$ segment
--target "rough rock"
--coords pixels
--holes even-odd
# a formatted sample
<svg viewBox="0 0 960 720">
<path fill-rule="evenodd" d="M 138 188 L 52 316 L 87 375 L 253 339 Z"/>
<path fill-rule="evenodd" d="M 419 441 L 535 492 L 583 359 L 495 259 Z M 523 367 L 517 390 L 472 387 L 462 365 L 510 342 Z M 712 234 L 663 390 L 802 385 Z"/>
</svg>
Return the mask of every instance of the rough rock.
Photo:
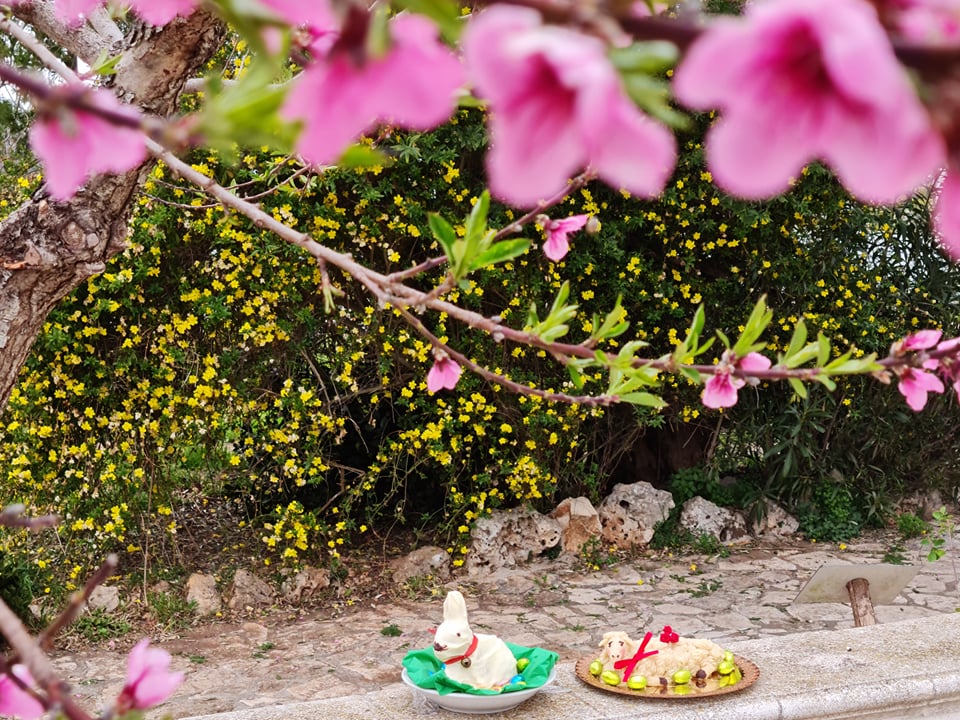
<svg viewBox="0 0 960 720">
<path fill-rule="evenodd" d="M 604 540 L 621 548 L 645 547 L 653 537 L 655 525 L 668 517 L 670 511 L 675 505 L 672 496 L 669 492 L 658 490 L 649 483 L 640 481 L 632 484 L 617 484 L 609 496 L 605 498 L 598 510 L 602 528 L 602 536 Z"/>
<path fill-rule="evenodd" d="M 584 497 L 565 498 L 549 516 L 557 520 L 561 528 L 561 545 L 564 552 L 578 553 L 583 545 L 591 539 L 600 535 L 602 529 L 599 514 L 588 498 Z"/>
<path fill-rule="evenodd" d="M 799 529 L 799 521 L 780 506 L 765 498 L 765 509 L 763 521 L 754 521 L 751 528 L 754 535 L 779 536 L 787 536 L 792 535 Z"/>
<path fill-rule="evenodd" d="M 305 566 L 302 570 L 284 580 L 281 586 L 281 590 L 285 600 L 290 603 L 297 604 L 309 599 L 318 591 L 329 587 L 330 583 L 329 569 Z"/>
<path fill-rule="evenodd" d="M 679 522 L 681 528 L 685 529 L 696 535 L 709 534 L 723 542 L 732 542 L 749 539 L 746 520 L 742 513 L 718 506 L 714 503 L 699 496 L 697 496 L 686 501 L 683 505 Z"/>
<path fill-rule="evenodd" d="M 220 594 L 217 588 L 216 579 L 211 575 L 192 573 L 188 579 L 186 585 L 186 602 L 195 604 L 195 613 L 201 616 L 214 615 L 222 610 L 222 602 Z"/>
<path fill-rule="evenodd" d="M 271 605 L 274 599 L 274 593 L 272 589 L 266 582 L 247 570 L 239 569 L 234 576 L 228 605 L 229 609 L 240 609 L 253 608 Z"/>
<path fill-rule="evenodd" d="M 504 567 L 512 567 L 532 560 L 559 543 L 561 536 L 561 526 L 557 520 L 529 509 L 497 511 L 478 520 L 471 534 L 471 541 L 466 566 L 469 574 L 473 575 L 485 573 Z"/>
<path fill-rule="evenodd" d="M 90 610 L 100 610 L 106 613 L 112 613 L 119 607 L 120 601 L 119 587 L 113 586 L 107 586 L 99 585 L 91 593 L 87 601 L 87 605 Z"/>
<path fill-rule="evenodd" d="M 399 584 L 416 577 L 423 577 L 432 576 L 444 579 L 449 576 L 451 562 L 449 554 L 442 548 L 435 546 L 425 546 L 416 549 L 404 556 L 393 560 L 390 564 L 393 580 Z"/>
</svg>

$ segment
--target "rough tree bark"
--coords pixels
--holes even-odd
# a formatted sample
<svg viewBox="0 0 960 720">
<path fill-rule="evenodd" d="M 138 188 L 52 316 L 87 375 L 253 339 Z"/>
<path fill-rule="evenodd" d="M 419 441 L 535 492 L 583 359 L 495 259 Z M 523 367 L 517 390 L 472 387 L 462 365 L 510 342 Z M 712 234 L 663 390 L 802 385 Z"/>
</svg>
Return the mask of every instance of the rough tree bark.
<svg viewBox="0 0 960 720">
<path fill-rule="evenodd" d="M 122 176 L 95 176 L 70 202 L 52 201 L 42 189 L 0 224 L 0 413 L 5 408 L 19 372 L 51 309 L 64 297 L 90 277 L 103 271 L 107 261 L 125 247 L 133 202 L 149 168 L 149 164 Z M 82 27 L 70 30 L 55 20 L 48 2 L 39 0 L 17 7 L 16 16 L 91 64 L 103 50 L 122 55 L 111 85 L 121 99 L 162 118 L 173 114 L 186 81 L 198 73 L 221 45 L 225 30 L 217 16 L 201 9 L 160 29 L 152 29 L 129 42 L 105 12 L 95 13 Z"/>
</svg>

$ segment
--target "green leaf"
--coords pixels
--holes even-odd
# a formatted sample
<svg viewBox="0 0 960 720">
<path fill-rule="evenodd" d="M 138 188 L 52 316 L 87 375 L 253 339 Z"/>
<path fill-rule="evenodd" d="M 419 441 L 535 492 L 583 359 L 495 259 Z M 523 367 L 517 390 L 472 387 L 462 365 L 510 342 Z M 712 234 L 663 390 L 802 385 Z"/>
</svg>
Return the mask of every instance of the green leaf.
<svg viewBox="0 0 960 720">
<path fill-rule="evenodd" d="M 567 369 L 572 383 L 577 390 L 581 390 L 584 385 L 584 376 L 577 367 L 572 364 L 567 364 Z"/>
<path fill-rule="evenodd" d="M 569 281 L 564 281 L 559 290 L 551 308 L 550 315 L 557 313 L 562 308 L 569 296 L 569 290 L 570 288 Z"/>
<path fill-rule="evenodd" d="M 821 366 L 825 365 L 830 355 L 830 341 L 822 333 L 818 333 L 818 348 L 817 365 Z"/>
<path fill-rule="evenodd" d="M 634 103 L 648 114 L 674 129 L 685 130 L 690 128 L 691 122 L 688 116 L 674 109 L 671 103 L 669 86 L 665 81 L 643 74 L 623 74 L 624 87 Z"/>
<path fill-rule="evenodd" d="M 468 244 L 476 242 L 487 232 L 487 216 L 489 207 L 490 197 L 489 192 L 485 190 L 480 196 L 474 205 L 465 223 L 465 238 Z"/>
<path fill-rule="evenodd" d="M 112 56 L 108 55 L 105 51 L 101 51 L 90 70 L 93 73 L 100 76 L 107 76 L 116 74 L 116 67 L 122 56 L 119 54 Z"/>
<path fill-rule="evenodd" d="M 394 0 L 394 4 L 420 14 L 427 16 L 436 23 L 443 38 L 452 44 L 458 40 L 463 28 L 463 23 L 459 4 L 451 0 Z"/>
<path fill-rule="evenodd" d="M 593 325 L 594 329 L 591 337 L 595 339 L 604 339 L 616 337 L 626 331 L 629 327 L 629 322 L 625 321 L 620 321 L 623 315 L 622 304 L 622 295 L 618 295 L 614 307 L 606 316 L 602 323 L 599 320 L 599 316 L 594 313 L 593 320 Z"/>
<path fill-rule="evenodd" d="M 861 374 L 880 370 L 881 366 L 876 361 L 876 354 L 871 354 L 862 358 L 850 358 L 851 353 L 849 352 L 825 366 L 824 370 L 831 375 L 850 374 Z"/>
<path fill-rule="evenodd" d="M 803 398 L 807 398 L 807 391 L 806 387 L 803 382 L 796 378 L 791 377 L 787 379 L 798 397 Z"/>
<path fill-rule="evenodd" d="M 805 322 L 801 319 L 796 325 L 786 354 L 788 358 L 798 353 L 800 349 L 806 341 L 807 333 Z"/>
<path fill-rule="evenodd" d="M 679 368 L 679 372 L 685 377 L 697 384 L 700 384 L 702 381 L 701 374 L 696 370 L 692 368 L 686 367 Z"/>
<path fill-rule="evenodd" d="M 789 368 L 794 368 L 802 365 L 818 355 L 820 346 L 816 343 L 809 343 L 795 353 L 784 358 L 781 364 Z"/>
<path fill-rule="evenodd" d="M 225 86 L 215 77 L 209 77 L 204 108 L 198 117 L 197 131 L 208 145 L 216 149 L 226 158 L 235 158 L 237 146 L 253 146 L 268 145 L 278 152 L 289 152 L 292 148 L 300 126 L 282 121 L 277 113 L 285 97 L 285 89 L 279 85 L 273 84 L 274 70 L 271 63 L 258 60 L 236 83 Z"/>
<path fill-rule="evenodd" d="M 667 403 L 661 398 L 655 394 L 640 392 L 642 393 L 628 393 L 624 395 L 617 395 L 619 401 L 632 404 L 660 409 L 666 407 Z"/>
<path fill-rule="evenodd" d="M 613 48 L 609 53 L 609 59 L 617 70 L 625 74 L 639 73 L 649 75 L 663 74 L 666 70 L 674 67 L 679 57 L 679 52 L 676 45 L 667 41 L 648 41 L 646 42 L 637 42 L 625 47 Z"/>
<path fill-rule="evenodd" d="M 471 261 L 469 269 L 474 270 L 491 265 L 507 261 L 525 253 L 531 245 L 531 241 L 527 239 L 510 239 L 495 243 Z"/>
<path fill-rule="evenodd" d="M 757 341 L 766 329 L 773 318 L 773 313 L 766 306 L 765 297 L 760 297 L 747 321 L 742 334 L 733 348 L 733 352 L 740 358 L 750 353 L 761 349 L 763 345 L 757 345 Z"/>
<path fill-rule="evenodd" d="M 428 224 L 432 233 L 441 245 L 451 265 L 455 262 L 453 251 L 454 246 L 458 239 L 456 232 L 453 226 L 440 215 L 437 213 L 428 213 Z"/>
<path fill-rule="evenodd" d="M 815 380 L 825 386 L 829 391 L 833 392 L 836 388 L 836 383 L 827 376 L 822 374 L 821 374 L 814 377 L 814 381 Z"/>
<path fill-rule="evenodd" d="M 354 144 L 349 147 L 341 156 L 337 163 L 339 167 L 350 168 L 364 168 L 387 167 L 393 164 L 393 159 L 387 156 L 375 148 L 362 144 Z"/>
</svg>

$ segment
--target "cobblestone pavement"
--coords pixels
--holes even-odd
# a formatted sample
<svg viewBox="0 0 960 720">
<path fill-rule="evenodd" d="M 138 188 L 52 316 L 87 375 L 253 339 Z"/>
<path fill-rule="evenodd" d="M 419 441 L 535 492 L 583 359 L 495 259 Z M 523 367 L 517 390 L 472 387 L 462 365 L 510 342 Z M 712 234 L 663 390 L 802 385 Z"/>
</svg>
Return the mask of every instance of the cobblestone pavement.
<svg viewBox="0 0 960 720">
<path fill-rule="evenodd" d="M 682 634 L 722 640 L 750 639 L 814 630 L 854 626 L 851 607 L 840 603 L 796 604 L 794 600 L 806 582 L 825 563 L 880 563 L 897 537 L 888 533 L 875 533 L 842 546 L 800 541 L 756 542 L 732 548 L 728 558 L 690 555 L 624 561 L 598 570 L 586 570 L 574 560 L 542 560 L 498 574 L 484 582 L 453 581 L 446 586 L 465 591 L 473 629 L 499 635 L 517 644 L 542 646 L 557 651 L 565 662 L 593 652 L 604 630 L 620 628 L 637 635 L 670 624 Z M 202 625 L 175 639 L 159 639 L 158 644 L 173 654 L 175 669 L 186 671 L 186 681 L 175 697 L 147 717 L 183 717 L 362 693 L 399 681 L 400 662 L 407 650 L 431 644 L 430 630 L 442 620 L 442 587 L 437 598 L 353 606 L 338 614 L 317 607 L 308 611 L 277 610 L 247 622 Z M 918 575 L 891 604 L 876 607 L 880 623 L 956 612 L 960 606 L 955 568 L 949 556 L 933 564 L 920 560 L 920 542 L 913 540 L 903 550 L 904 561 L 921 565 Z M 95 711 L 120 690 L 125 669 L 125 648 L 83 651 L 54 659 L 84 706 Z"/>
</svg>

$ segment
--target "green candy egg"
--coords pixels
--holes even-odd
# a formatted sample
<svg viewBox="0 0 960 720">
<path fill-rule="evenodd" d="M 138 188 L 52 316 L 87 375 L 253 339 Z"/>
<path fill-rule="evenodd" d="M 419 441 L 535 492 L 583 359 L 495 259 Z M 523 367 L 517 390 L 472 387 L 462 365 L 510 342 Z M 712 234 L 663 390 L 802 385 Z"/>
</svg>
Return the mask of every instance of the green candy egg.
<svg viewBox="0 0 960 720">
<path fill-rule="evenodd" d="M 627 682 L 627 687 L 632 690 L 644 690 L 647 686 L 647 678 L 642 675 L 631 675 Z"/>
<path fill-rule="evenodd" d="M 689 670 L 685 669 L 680 669 L 675 672 L 672 677 L 673 683 L 677 685 L 684 685 L 690 682 L 692 674 Z"/>
<path fill-rule="evenodd" d="M 603 663 L 599 660 L 594 660 L 589 667 L 589 671 L 591 675 L 595 676 L 599 676 L 603 671 Z"/>
<path fill-rule="evenodd" d="M 607 670 L 601 673 L 600 678 L 603 682 L 609 685 L 614 686 L 619 685 L 621 681 L 620 675 L 614 671 Z"/>
</svg>

